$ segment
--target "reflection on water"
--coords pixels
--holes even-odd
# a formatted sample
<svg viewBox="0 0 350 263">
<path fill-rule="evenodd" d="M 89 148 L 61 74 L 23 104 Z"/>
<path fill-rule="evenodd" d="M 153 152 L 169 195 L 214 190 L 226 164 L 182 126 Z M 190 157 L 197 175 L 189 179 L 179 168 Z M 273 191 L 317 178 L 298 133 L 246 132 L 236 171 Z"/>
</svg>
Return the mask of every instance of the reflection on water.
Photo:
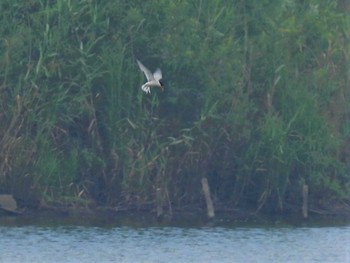
<svg viewBox="0 0 350 263">
<path fill-rule="evenodd" d="M 350 262 L 350 225 L 332 226 L 309 226 L 297 227 L 276 225 L 272 226 L 245 226 L 177 227 L 171 226 L 161 227 L 157 226 L 149 227 L 144 226 L 136 227 L 118 225 L 96 226 L 83 226 L 62 224 L 20 225 L 0 222 L 1 249 L 0 262 L 123 262 L 270 262 Z"/>
</svg>

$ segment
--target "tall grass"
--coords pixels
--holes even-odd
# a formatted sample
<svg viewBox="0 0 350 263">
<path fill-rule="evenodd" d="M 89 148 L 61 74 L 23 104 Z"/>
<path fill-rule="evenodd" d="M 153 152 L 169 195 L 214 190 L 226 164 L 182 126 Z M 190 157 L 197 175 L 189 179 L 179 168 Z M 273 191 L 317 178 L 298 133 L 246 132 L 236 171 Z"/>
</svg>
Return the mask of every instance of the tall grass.
<svg viewBox="0 0 350 263">
<path fill-rule="evenodd" d="M 1 14 L 0 109 L 1 134 L 0 147 L 0 191 L 13 193 L 25 205 L 51 201 L 72 204 L 78 202 L 89 205 L 153 204 L 160 192 L 163 205 L 201 205 L 200 177 L 207 176 L 216 202 L 264 209 L 283 210 L 287 205 L 299 202 L 301 185 L 305 183 L 309 185 L 315 202 L 321 195 L 343 197 L 348 194 L 348 176 L 349 162 L 345 155 L 347 148 L 341 144 L 350 138 L 344 122 L 348 113 L 347 68 L 349 50 L 346 19 L 333 2 L 319 5 L 278 2 L 268 8 L 257 1 L 228 4 L 223 1 L 204 2 L 182 1 L 177 4 L 153 1 L 139 3 L 127 1 L 74 1 L 60 0 L 31 2 L 3 1 Z M 137 57 L 153 70 L 158 66 L 162 68 L 166 85 L 164 93 L 153 89 L 151 94 L 143 94 L 139 88 L 145 80 L 135 63 Z"/>
</svg>

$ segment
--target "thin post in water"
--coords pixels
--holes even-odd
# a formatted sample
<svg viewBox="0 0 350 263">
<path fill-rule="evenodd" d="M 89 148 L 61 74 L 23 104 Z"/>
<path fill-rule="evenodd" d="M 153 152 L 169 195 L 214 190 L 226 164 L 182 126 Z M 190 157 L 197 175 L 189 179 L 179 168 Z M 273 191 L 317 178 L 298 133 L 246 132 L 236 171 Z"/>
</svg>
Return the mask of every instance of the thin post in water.
<svg viewBox="0 0 350 263">
<path fill-rule="evenodd" d="M 308 185 L 304 184 L 303 186 L 302 193 L 302 213 L 304 218 L 307 218 L 308 216 L 308 194 L 309 188 L 308 190 Z"/>
<path fill-rule="evenodd" d="M 201 180 L 203 192 L 205 197 L 207 208 L 207 214 L 208 218 L 213 218 L 215 217 L 215 213 L 213 203 L 211 197 L 210 190 L 207 178 L 205 177 L 204 176 Z"/>
</svg>

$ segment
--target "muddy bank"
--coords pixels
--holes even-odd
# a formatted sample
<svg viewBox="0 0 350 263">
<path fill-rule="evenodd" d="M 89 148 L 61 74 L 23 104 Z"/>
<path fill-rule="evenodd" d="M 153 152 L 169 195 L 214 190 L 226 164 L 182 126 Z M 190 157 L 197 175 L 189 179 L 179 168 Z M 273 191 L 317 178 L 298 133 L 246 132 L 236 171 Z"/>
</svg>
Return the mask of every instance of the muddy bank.
<svg viewBox="0 0 350 263">
<path fill-rule="evenodd" d="M 21 207 L 16 210 L 16 212 L 2 210 L 0 214 L 0 220 L 11 218 L 17 222 L 28 222 L 32 224 L 49 221 L 55 224 L 60 223 L 85 225 L 113 225 L 117 224 L 121 225 L 150 226 L 168 225 L 185 226 L 221 226 L 233 224 L 264 224 L 279 223 L 283 222 L 287 224 L 297 225 L 315 221 L 326 222 L 350 222 L 350 206 L 345 203 L 339 203 L 322 207 L 310 207 L 308 218 L 304 218 L 301 211 L 299 213 L 290 211 L 286 212 L 272 213 L 259 213 L 250 209 L 243 209 L 224 207 L 217 208 L 215 217 L 210 219 L 207 217 L 206 208 L 188 207 L 183 207 L 173 208 L 172 213 L 166 212 L 161 216 L 158 216 L 155 208 L 149 204 L 145 205 L 126 205 L 110 207 L 104 206 L 89 207 L 77 206 L 51 206 L 47 205 L 35 208 Z"/>
<path fill-rule="evenodd" d="M 104 221 L 127 220 L 133 220 L 138 219 L 150 223 L 164 223 L 179 222 L 183 221 L 188 222 L 204 223 L 213 222 L 241 222 L 287 220 L 292 220 L 296 222 L 304 222 L 310 219 L 321 218 L 329 219 L 334 218 L 344 219 L 350 221 L 350 203 L 345 201 L 333 201 L 326 204 L 318 205 L 308 205 L 305 213 L 305 206 L 286 205 L 284 211 L 278 211 L 262 212 L 255 209 L 249 208 L 236 207 L 232 205 L 219 203 L 215 205 L 215 212 L 209 214 L 204 204 L 200 206 L 189 205 L 180 207 L 166 206 L 159 206 L 156 202 L 130 203 L 123 203 L 113 206 L 99 206 L 90 204 L 74 203 L 67 204 L 59 203 L 50 203 L 42 202 L 37 206 L 18 206 L 16 200 L 12 195 L 6 194 L 0 194 L 0 216 L 9 216 L 26 218 L 33 220 L 40 218 L 69 218 L 81 220 L 100 220 Z"/>
</svg>

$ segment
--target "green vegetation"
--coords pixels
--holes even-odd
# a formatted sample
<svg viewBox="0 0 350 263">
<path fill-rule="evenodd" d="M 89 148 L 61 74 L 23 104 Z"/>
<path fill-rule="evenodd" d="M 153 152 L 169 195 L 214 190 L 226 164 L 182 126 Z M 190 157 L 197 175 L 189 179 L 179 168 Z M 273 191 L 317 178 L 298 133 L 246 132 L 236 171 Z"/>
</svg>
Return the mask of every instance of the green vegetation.
<svg viewBox="0 0 350 263">
<path fill-rule="evenodd" d="M 21 205 L 36 205 L 40 202 L 50 202 L 58 204 L 105 205 L 129 204 L 136 205 L 153 204 L 159 191 L 165 203 L 173 206 L 204 205 L 199 180 L 204 176 L 208 178 L 216 204 L 245 207 L 267 211 L 284 210 L 290 207 L 300 207 L 302 184 L 309 184 L 311 201 L 315 204 L 350 197 L 350 166 L 349 85 L 350 25 L 347 1 L 267 1 L 222 1 L 182 0 L 172 1 L 42 0 L 36 1 L 2 0 L 0 4 L 0 161 L 0 192 L 14 194 Z M 145 78 L 137 67 L 136 57 L 153 70 L 158 66 L 163 70 L 166 91 L 153 90 L 149 96 L 139 89 Z"/>
</svg>

